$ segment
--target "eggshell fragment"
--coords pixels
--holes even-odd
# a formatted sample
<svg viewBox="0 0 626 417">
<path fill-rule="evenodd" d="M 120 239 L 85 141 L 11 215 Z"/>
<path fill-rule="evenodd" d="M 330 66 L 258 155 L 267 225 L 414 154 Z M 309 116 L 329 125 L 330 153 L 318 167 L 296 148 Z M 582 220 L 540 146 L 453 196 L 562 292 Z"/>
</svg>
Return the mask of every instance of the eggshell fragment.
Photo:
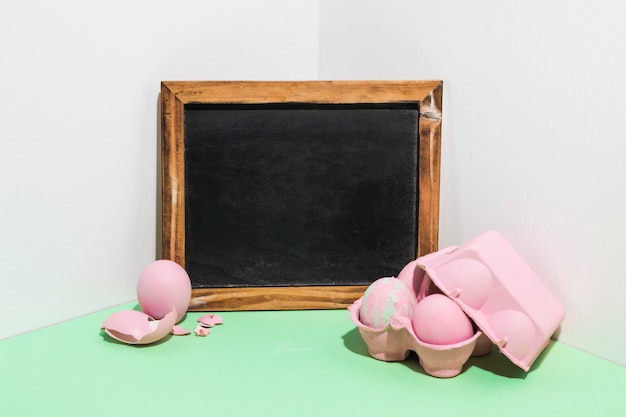
<svg viewBox="0 0 626 417">
<path fill-rule="evenodd" d="M 110 336 L 119 341 L 129 344 L 149 344 L 157 341 L 163 338 L 170 332 L 176 321 L 177 313 L 173 308 L 162 320 L 156 320 L 142 312 L 134 310 L 124 310 L 114 313 L 107 318 L 100 327 Z"/>
<path fill-rule="evenodd" d="M 195 330 L 195 334 L 198 336 L 206 337 L 209 333 L 210 335 L 210 329 L 202 326 L 202 325 L 198 324 Z"/>
<path fill-rule="evenodd" d="M 173 327 L 171 331 L 173 335 L 179 336 L 188 335 L 192 332 L 191 331 L 180 326 L 177 325 L 173 326 Z"/>
<path fill-rule="evenodd" d="M 157 260 L 147 265 L 141 273 L 137 285 L 137 297 L 141 310 L 145 313 L 156 319 L 161 319 L 174 308 L 177 310 L 177 314 L 176 323 L 182 320 L 188 309 L 191 298 L 192 291 L 190 278 L 184 268 L 172 261 L 166 260 Z"/>
<path fill-rule="evenodd" d="M 206 314 L 197 319 L 201 326 L 206 327 L 212 327 L 216 325 L 223 324 L 224 322 L 223 318 L 221 316 L 214 314 Z"/>
</svg>

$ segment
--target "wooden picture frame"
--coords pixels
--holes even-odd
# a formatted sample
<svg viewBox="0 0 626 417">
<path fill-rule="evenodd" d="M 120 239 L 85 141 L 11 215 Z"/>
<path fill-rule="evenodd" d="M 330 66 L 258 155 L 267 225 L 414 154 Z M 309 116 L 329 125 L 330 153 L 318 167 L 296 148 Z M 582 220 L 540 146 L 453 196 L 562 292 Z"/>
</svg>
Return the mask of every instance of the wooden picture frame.
<svg viewBox="0 0 626 417">
<path fill-rule="evenodd" d="M 421 256 L 438 250 L 439 193 L 442 81 L 171 81 L 163 81 L 161 85 L 162 219 L 162 258 L 173 260 L 186 268 L 186 229 L 185 112 L 190 106 L 215 105 L 271 105 L 291 103 L 303 103 L 307 105 L 412 105 L 418 113 L 416 134 L 417 148 L 417 178 L 415 202 L 417 214 L 416 225 L 417 229 L 415 257 Z M 345 308 L 361 295 L 368 285 L 282 285 L 240 286 L 236 284 L 219 287 L 193 288 L 190 311 L 313 309 Z"/>
</svg>

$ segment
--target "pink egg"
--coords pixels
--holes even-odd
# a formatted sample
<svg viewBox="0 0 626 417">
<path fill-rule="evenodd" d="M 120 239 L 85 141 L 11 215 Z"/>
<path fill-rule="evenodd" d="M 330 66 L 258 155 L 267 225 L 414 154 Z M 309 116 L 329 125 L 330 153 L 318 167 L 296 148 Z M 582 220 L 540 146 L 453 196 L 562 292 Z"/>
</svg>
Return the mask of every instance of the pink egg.
<svg viewBox="0 0 626 417">
<path fill-rule="evenodd" d="M 410 321 L 416 304 L 415 297 L 407 285 L 399 279 L 394 277 L 385 277 L 377 280 L 368 287 L 362 298 L 359 314 L 359 320 L 366 326 L 376 329 L 382 329 L 388 326 L 394 316 L 401 317 L 405 317 Z"/>
<path fill-rule="evenodd" d="M 137 300 L 142 311 L 155 319 L 159 320 L 175 308 L 177 312 L 176 322 L 180 321 L 186 313 L 191 299 L 191 282 L 189 277 L 185 270 L 178 264 L 172 261 L 166 260 L 157 260 L 146 266 L 141 273 L 137 285 Z"/>
<path fill-rule="evenodd" d="M 412 322 L 415 333 L 420 340 L 427 343 L 438 345 L 446 345 L 458 343 L 468 339 L 472 337 L 474 333 L 471 321 L 457 304 L 449 298 L 441 294 L 433 294 L 426 297 L 418 303 L 413 313 Z"/>
</svg>

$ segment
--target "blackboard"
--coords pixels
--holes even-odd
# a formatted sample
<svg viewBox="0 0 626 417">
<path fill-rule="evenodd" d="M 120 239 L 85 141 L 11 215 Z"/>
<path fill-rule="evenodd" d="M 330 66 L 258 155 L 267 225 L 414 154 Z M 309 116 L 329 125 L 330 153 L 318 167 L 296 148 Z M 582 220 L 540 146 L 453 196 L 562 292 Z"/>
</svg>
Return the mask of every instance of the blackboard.
<svg viewBox="0 0 626 417">
<path fill-rule="evenodd" d="M 436 250 L 438 211 L 441 82 L 379 82 L 162 82 L 163 255 L 183 265 L 193 281 L 192 310 L 338 308 L 347 306 L 376 278 L 396 275 L 405 264 L 417 256 Z"/>
</svg>

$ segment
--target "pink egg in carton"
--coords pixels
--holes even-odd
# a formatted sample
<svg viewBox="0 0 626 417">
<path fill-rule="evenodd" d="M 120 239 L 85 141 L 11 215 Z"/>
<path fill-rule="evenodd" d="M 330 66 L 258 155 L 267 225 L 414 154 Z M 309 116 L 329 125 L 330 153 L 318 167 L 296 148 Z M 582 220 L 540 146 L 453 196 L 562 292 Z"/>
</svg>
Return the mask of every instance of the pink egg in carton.
<svg viewBox="0 0 626 417">
<path fill-rule="evenodd" d="M 564 319 L 564 310 L 561 304 L 501 235 L 495 231 L 488 231 L 464 244 L 447 248 L 419 258 L 406 265 L 396 278 L 383 278 L 373 283 L 362 297 L 349 307 L 351 319 L 357 326 L 371 356 L 382 361 L 403 361 L 412 350 L 417 353 L 422 368 L 429 374 L 436 377 L 452 377 L 458 375 L 469 357 L 489 353 L 493 343 L 516 365 L 527 372 Z M 449 304 L 454 304 L 470 319 L 473 326 L 469 334 L 462 318 L 448 319 L 459 314 Z M 428 302 L 437 301 L 430 315 L 418 310 Z M 454 303 L 444 303 L 443 296 Z"/>
</svg>

